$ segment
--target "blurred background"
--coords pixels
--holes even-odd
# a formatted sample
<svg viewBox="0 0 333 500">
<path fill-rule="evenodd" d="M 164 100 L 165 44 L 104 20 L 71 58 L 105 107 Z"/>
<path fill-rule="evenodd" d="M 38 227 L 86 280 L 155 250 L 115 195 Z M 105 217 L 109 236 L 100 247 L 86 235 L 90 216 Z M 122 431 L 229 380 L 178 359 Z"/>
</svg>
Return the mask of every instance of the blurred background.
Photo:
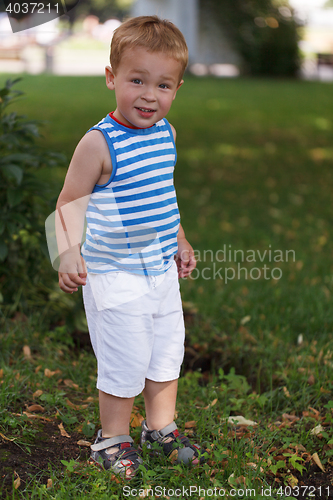
<svg viewBox="0 0 333 500">
<path fill-rule="evenodd" d="M 127 0 L 81 0 L 77 6 L 59 18 L 31 29 L 13 33 L 2 2 L 0 17 L 0 71 L 5 72 L 38 74 L 44 71 L 59 75 L 102 75 L 104 66 L 108 63 L 108 50 L 113 31 L 126 17 L 149 14 L 157 14 L 173 21 L 184 33 L 190 52 L 190 71 L 197 76 L 210 74 L 222 77 L 234 77 L 244 74 L 265 74 L 279 76 L 297 76 L 308 79 L 333 80 L 333 0 L 292 0 L 288 2 L 277 0 L 234 1 L 228 0 Z"/>
</svg>

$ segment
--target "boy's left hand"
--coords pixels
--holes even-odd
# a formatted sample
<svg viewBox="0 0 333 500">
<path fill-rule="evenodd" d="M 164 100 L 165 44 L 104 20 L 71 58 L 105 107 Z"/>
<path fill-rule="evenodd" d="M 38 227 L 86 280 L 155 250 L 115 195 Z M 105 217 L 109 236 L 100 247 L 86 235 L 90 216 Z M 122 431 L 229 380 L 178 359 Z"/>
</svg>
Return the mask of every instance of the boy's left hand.
<svg viewBox="0 0 333 500">
<path fill-rule="evenodd" d="M 196 266 L 196 260 L 194 256 L 194 251 L 192 247 L 186 239 L 187 238 L 178 238 L 178 249 L 177 253 L 175 257 L 178 269 L 178 274 L 179 278 L 185 278 L 189 276 Z"/>
</svg>

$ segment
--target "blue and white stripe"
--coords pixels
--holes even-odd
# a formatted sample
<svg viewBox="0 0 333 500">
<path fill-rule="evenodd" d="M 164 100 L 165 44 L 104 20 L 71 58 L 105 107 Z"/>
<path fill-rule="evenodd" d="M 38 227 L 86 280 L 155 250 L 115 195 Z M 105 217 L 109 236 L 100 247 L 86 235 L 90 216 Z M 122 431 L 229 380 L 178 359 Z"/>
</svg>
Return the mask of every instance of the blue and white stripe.
<svg viewBox="0 0 333 500">
<path fill-rule="evenodd" d="M 174 168 L 176 161 L 176 150 L 171 128 L 167 120 L 163 119 L 148 129 L 130 129 L 118 123 L 108 115 L 90 130 L 101 130 L 108 144 L 112 163 L 112 175 L 105 185 L 96 185 L 91 195 L 86 212 L 87 225 L 86 240 L 82 248 L 82 253 L 87 265 L 88 273 L 106 273 L 119 270 L 129 271 L 137 274 L 158 275 L 163 274 L 171 265 L 177 249 L 177 237 L 180 219 L 173 179 Z"/>
</svg>

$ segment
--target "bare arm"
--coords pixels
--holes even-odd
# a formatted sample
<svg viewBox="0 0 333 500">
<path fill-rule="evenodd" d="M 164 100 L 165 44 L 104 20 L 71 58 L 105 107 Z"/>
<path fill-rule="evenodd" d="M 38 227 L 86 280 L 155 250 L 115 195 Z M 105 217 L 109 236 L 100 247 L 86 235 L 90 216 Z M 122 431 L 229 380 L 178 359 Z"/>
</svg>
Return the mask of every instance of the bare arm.
<svg viewBox="0 0 333 500">
<path fill-rule="evenodd" d="M 86 273 L 85 264 L 80 253 L 80 245 L 82 237 L 86 209 L 94 187 L 108 170 L 111 175 L 111 162 L 107 144 L 100 131 L 91 131 L 82 138 L 75 151 L 66 176 L 63 188 L 59 196 L 56 208 L 56 229 L 58 248 L 60 257 L 59 280 L 59 285 L 62 290 L 68 293 L 72 293 L 77 290 L 77 285 L 84 285 L 86 281 Z"/>
<path fill-rule="evenodd" d="M 196 261 L 194 255 L 194 250 L 185 237 L 185 232 L 180 224 L 177 238 L 178 246 L 178 250 L 175 258 L 177 264 L 179 277 L 182 278 L 189 276 L 196 266 Z M 174 127 L 170 124 L 173 134 L 175 142 L 176 140 L 176 131 Z"/>
</svg>

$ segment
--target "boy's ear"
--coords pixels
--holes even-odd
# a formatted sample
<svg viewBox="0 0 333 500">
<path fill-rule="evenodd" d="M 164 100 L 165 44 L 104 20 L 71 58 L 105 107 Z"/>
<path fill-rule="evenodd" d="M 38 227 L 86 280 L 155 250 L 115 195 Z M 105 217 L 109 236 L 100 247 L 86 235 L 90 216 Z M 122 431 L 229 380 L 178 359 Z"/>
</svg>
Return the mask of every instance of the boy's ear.
<svg viewBox="0 0 333 500">
<path fill-rule="evenodd" d="M 113 90 L 115 89 L 114 82 L 114 78 L 115 76 L 111 66 L 106 66 L 105 70 L 106 82 L 106 87 L 107 85 L 108 89 Z"/>
<path fill-rule="evenodd" d="M 178 85 L 175 93 L 173 99 L 174 100 L 176 96 L 178 89 L 183 85 L 184 81 L 185 80 L 181 80 Z"/>
</svg>

